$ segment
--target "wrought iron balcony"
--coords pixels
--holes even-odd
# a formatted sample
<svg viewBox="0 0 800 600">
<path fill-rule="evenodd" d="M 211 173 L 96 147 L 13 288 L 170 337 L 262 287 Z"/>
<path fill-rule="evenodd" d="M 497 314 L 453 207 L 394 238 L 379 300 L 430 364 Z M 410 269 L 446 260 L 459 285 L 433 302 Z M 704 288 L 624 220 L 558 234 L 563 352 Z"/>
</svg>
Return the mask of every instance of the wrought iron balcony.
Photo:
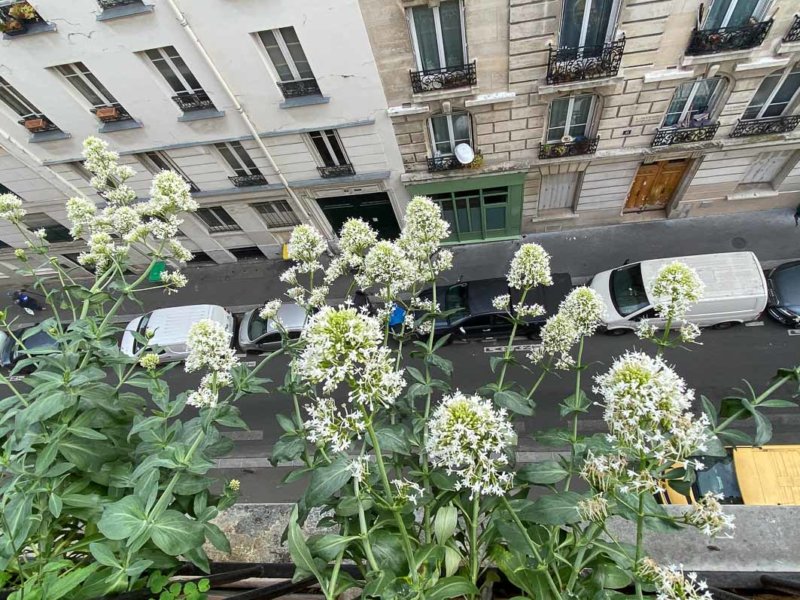
<svg viewBox="0 0 800 600">
<path fill-rule="evenodd" d="M 794 130 L 800 122 L 800 115 L 789 115 L 756 119 L 738 120 L 736 125 L 730 135 L 730 137 L 741 137 L 757 135 L 777 134 L 790 132 Z"/>
<path fill-rule="evenodd" d="M 743 26 L 704 30 L 694 29 L 691 35 L 688 47 L 686 51 L 686 55 L 701 55 L 729 51 L 744 50 L 759 46 L 764 40 L 773 23 L 773 19 L 760 22 L 754 22 Z"/>
<path fill-rule="evenodd" d="M 794 20 L 791 27 L 782 40 L 784 42 L 795 42 L 800 41 L 800 15 L 795 15 Z"/>
<path fill-rule="evenodd" d="M 341 164 L 343 165 L 327 166 L 320 166 L 317 168 L 322 178 L 331 178 L 349 176 L 355 175 L 354 167 L 350 164 Z"/>
<path fill-rule="evenodd" d="M 665 146 L 674 144 L 707 141 L 713 139 L 719 127 L 719 123 L 712 124 L 694 127 L 671 128 L 662 128 L 657 131 L 651 146 Z"/>
<path fill-rule="evenodd" d="M 183 112 L 189 112 L 210 109 L 214 109 L 215 107 L 212 101 L 204 91 L 199 90 L 192 93 L 184 93 L 172 97 L 173 100 Z"/>
<path fill-rule="evenodd" d="M 281 90 L 285 99 L 300 97 L 315 95 L 322 95 L 321 91 L 315 78 L 290 81 L 279 81 L 278 85 Z"/>
<path fill-rule="evenodd" d="M 59 130 L 59 128 L 46 117 L 40 114 L 31 114 L 18 121 L 19 124 L 24 126 L 30 133 L 39 133 Z"/>
<path fill-rule="evenodd" d="M 551 142 L 539 145 L 539 159 L 548 159 L 593 154 L 596 152 L 599 139 L 599 137 L 578 139 L 568 142 Z"/>
<path fill-rule="evenodd" d="M 143 0 L 98 0 L 98 4 L 104 9 L 109 8 L 113 8 L 119 6 L 134 4 L 141 4 Z"/>
<path fill-rule="evenodd" d="M 419 93 L 471 86 L 477 84 L 477 78 L 476 63 L 474 62 L 463 65 L 451 66 L 439 69 L 433 69 L 417 71 L 411 71 L 410 75 L 413 93 Z"/>
<path fill-rule="evenodd" d="M 546 78 L 548 84 L 555 84 L 617 76 L 619 69 L 625 45 L 625 38 L 598 46 L 566 47 L 555 49 L 551 46 L 549 50 L 548 68 Z"/>
<path fill-rule="evenodd" d="M 252 173 L 247 175 L 233 176 L 228 178 L 235 187 L 246 187 L 267 185 L 267 181 L 264 175 L 260 173 Z"/>
<path fill-rule="evenodd" d="M 92 108 L 91 112 L 96 115 L 98 119 L 105 123 L 123 121 L 134 119 L 120 104 L 117 103 L 112 105 Z M 108 111 L 112 108 L 116 110 L 115 114 L 105 114 L 104 111 Z"/>
<path fill-rule="evenodd" d="M 465 168 L 477 168 L 483 164 L 483 159 L 481 151 L 479 150 L 475 152 L 475 157 L 471 163 L 465 164 L 458 161 L 454 155 L 437 156 L 427 159 L 428 172 L 435 172 L 462 169 Z"/>
</svg>

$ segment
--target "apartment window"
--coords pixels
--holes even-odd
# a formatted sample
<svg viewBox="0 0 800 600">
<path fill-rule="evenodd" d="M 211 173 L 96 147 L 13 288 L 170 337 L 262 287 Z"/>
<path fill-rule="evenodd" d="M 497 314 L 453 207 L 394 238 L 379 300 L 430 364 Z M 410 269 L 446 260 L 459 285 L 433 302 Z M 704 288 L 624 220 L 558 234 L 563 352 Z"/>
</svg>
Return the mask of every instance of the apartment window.
<svg viewBox="0 0 800 600">
<path fill-rule="evenodd" d="M 551 103 L 547 136 L 547 142 L 557 142 L 566 137 L 574 138 L 586 136 L 592 112 L 594 95 L 578 95 L 555 100 Z"/>
<path fill-rule="evenodd" d="M 71 64 L 62 65 L 55 67 L 60 74 L 86 99 L 92 107 L 92 111 L 102 121 L 117 121 L 133 119 L 116 99 L 89 70 L 82 61 Z"/>
<path fill-rule="evenodd" d="M 30 213 L 23 218 L 23 222 L 27 229 L 34 231 L 44 228 L 46 235 L 46 240 L 51 243 L 64 242 L 68 242 L 73 240 L 68 228 L 53 219 L 44 213 Z"/>
<path fill-rule="evenodd" d="M 708 15 L 703 25 L 703 30 L 711 30 L 723 28 L 732 28 L 745 26 L 751 23 L 751 18 L 757 18 L 766 8 L 767 0 L 714 0 L 711 5 Z"/>
<path fill-rule="evenodd" d="M 41 114 L 39 110 L 10 84 L 4 78 L 0 77 L 0 98 L 4 103 L 21 117 L 33 117 Z"/>
<path fill-rule="evenodd" d="M 463 143 L 472 145 L 471 132 L 471 121 L 468 113 L 454 113 L 452 114 L 433 116 L 429 121 L 431 139 L 433 142 L 434 156 L 448 156 L 453 154 L 456 146 Z"/>
<path fill-rule="evenodd" d="M 186 112 L 216 108 L 196 78 L 173 46 L 168 46 L 162 48 L 147 50 L 145 53 L 152 63 L 177 95 L 172 98 L 182 111 Z"/>
<path fill-rule="evenodd" d="M 409 15 L 412 37 L 418 70 L 436 70 L 460 66 L 466 64 L 467 60 L 461 3 L 460 0 L 446 0 L 434 7 L 423 6 L 410 8 Z"/>
<path fill-rule="evenodd" d="M 317 168 L 323 178 L 332 177 L 354 175 L 355 171 L 349 161 L 337 132 L 332 129 L 313 132 L 308 134 L 316 153 L 317 159 L 320 164 Z"/>
<path fill-rule="evenodd" d="M 145 152 L 139 155 L 141 162 L 147 167 L 149 171 L 155 175 L 162 171 L 173 171 L 182 177 L 190 187 L 191 192 L 195 193 L 200 191 L 196 185 L 171 158 L 165 152 L 153 151 Z"/>
<path fill-rule="evenodd" d="M 511 214 L 510 208 L 515 204 L 515 200 L 511 198 L 510 187 L 494 188 L 434 194 L 430 197 L 441 206 L 443 218 L 451 225 L 451 234 L 449 240 L 459 242 L 497 237 L 508 235 L 512 232 L 518 232 L 518 226 Z"/>
<path fill-rule="evenodd" d="M 257 167 L 254 162 L 240 142 L 236 141 L 235 142 L 215 143 L 215 147 L 223 159 L 233 171 L 234 175 L 228 178 L 237 187 L 243 187 L 257 185 L 267 185 L 266 179 Z"/>
<path fill-rule="evenodd" d="M 273 201 L 265 202 L 252 205 L 270 228 L 277 228 L 292 227 L 300 224 L 300 222 L 287 200 L 275 200 Z"/>
<path fill-rule="evenodd" d="M 295 31 L 293 27 L 285 27 L 277 29 L 259 32 L 258 35 L 277 74 L 279 81 L 279 86 L 285 97 L 291 97 L 321 94 L 312 70 Z"/>
<path fill-rule="evenodd" d="M 702 126 L 710 123 L 710 114 L 718 93 L 721 91 L 720 78 L 716 77 L 709 79 L 701 79 L 681 84 L 674 94 L 664 119 L 664 126 L 674 126 L 681 127 Z"/>
<path fill-rule="evenodd" d="M 561 30 L 559 41 L 560 48 L 571 47 L 589 47 L 584 50 L 583 55 L 587 52 L 600 53 L 604 44 L 612 38 L 617 8 L 617 0 L 566 0 L 563 8 Z"/>
<path fill-rule="evenodd" d="M 790 111 L 794 100 L 798 97 L 798 89 L 800 89 L 800 62 L 783 70 L 774 72 L 763 80 L 743 115 L 742 119 L 756 119 L 780 116 Z"/>
<path fill-rule="evenodd" d="M 234 219 L 229 215 L 225 209 L 219 206 L 205 207 L 197 209 L 196 215 L 204 222 L 208 229 L 209 233 L 229 231 L 237 231 L 241 229 Z"/>
<path fill-rule="evenodd" d="M 11 194 L 16 195 L 15 193 L 6 186 L 1 183 L 0 184 L 0 194 Z"/>
<path fill-rule="evenodd" d="M 759 154 L 743 177 L 737 189 L 741 191 L 762 189 L 771 190 L 776 188 L 776 180 L 794 153 L 793 149 L 784 151 L 772 152 Z"/>
</svg>

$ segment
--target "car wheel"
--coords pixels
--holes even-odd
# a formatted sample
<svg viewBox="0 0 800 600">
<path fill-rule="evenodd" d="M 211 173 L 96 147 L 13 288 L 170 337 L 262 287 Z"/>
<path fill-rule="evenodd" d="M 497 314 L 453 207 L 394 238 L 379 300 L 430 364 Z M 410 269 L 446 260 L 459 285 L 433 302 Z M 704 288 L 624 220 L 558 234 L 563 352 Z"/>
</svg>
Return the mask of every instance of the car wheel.
<svg viewBox="0 0 800 600">
<path fill-rule="evenodd" d="M 739 323 L 732 321 L 726 321 L 728 322 L 724 322 L 713 325 L 711 328 L 717 330 L 723 330 L 728 329 Z"/>
</svg>

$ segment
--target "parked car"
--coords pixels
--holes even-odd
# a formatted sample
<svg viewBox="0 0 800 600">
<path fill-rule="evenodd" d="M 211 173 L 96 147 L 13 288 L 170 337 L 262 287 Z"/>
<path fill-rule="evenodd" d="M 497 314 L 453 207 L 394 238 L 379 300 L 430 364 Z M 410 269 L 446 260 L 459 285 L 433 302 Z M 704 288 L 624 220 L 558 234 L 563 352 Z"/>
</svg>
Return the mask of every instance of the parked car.
<svg viewBox="0 0 800 600">
<path fill-rule="evenodd" d="M 498 295 L 511 294 L 512 303 L 517 303 L 520 298 L 520 292 L 509 288 L 505 277 L 461 282 L 451 285 L 437 286 L 437 301 L 444 312 L 454 310 L 448 317 L 437 319 L 435 326 L 435 336 L 440 337 L 450 333 L 453 339 L 495 337 L 509 337 L 513 326 L 504 310 L 493 308 L 492 301 Z M 540 286 L 530 291 L 526 298 L 526 304 L 538 303 L 546 309 L 546 315 L 529 319 L 524 326 L 518 328 L 517 334 L 535 338 L 547 316 L 556 312 L 560 303 L 571 289 L 571 276 L 565 273 L 554 273 L 552 286 Z M 427 289 L 420 294 L 421 298 L 431 300 L 433 295 L 433 289 Z"/>
<path fill-rule="evenodd" d="M 281 347 L 281 334 L 273 320 L 262 319 L 259 315 L 261 309 L 257 308 L 249 311 L 243 315 L 239 328 L 238 339 L 238 346 L 243 351 L 252 351 L 275 350 Z M 299 337 L 306 322 L 306 311 L 298 305 L 293 303 L 281 304 L 276 316 L 282 323 L 290 339 L 295 339 Z"/>
<path fill-rule="evenodd" d="M 24 339 L 25 333 L 33 327 L 18 330 L 13 332 L 13 336 L 5 332 L 0 332 L 0 367 L 11 370 L 22 359 L 39 354 L 54 353 L 58 351 L 57 341 L 44 331 L 37 332 Z M 30 372 L 34 370 L 31 366 L 22 369 L 23 372 Z M 21 340 L 21 344 L 16 340 Z"/>
<path fill-rule="evenodd" d="M 147 329 L 155 332 L 149 345 L 160 348 L 158 354 L 161 362 L 177 361 L 184 360 L 188 355 L 187 342 L 189 331 L 192 325 L 200 320 L 211 319 L 222 325 L 232 336 L 234 331 L 234 318 L 225 308 L 215 305 L 191 305 L 158 309 L 135 319 L 126 326 L 120 346 L 122 352 L 130 356 L 135 356 L 142 349 L 141 342 L 134 337 L 134 332 L 144 336 Z"/>
<path fill-rule="evenodd" d="M 705 465 L 705 469 L 698 471 L 688 496 L 680 493 L 667 486 L 666 491 L 659 496 L 660 501 L 670 504 L 686 504 L 693 503 L 708 492 L 722 495 L 721 504 L 769 505 L 800 505 L 800 445 L 768 445 L 761 447 L 739 447 L 728 449 L 728 454 L 724 457 L 700 457 L 700 461 Z"/>
<path fill-rule="evenodd" d="M 767 278 L 768 286 L 768 297 L 767 312 L 775 319 L 785 325 L 795 327 L 800 327 L 800 261 L 792 261 L 781 265 L 771 270 Z"/>
<path fill-rule="evenodd" d="M 686 315 L 687 320 L 701 327 L 727 328 L 735 324 L 757 320 L 765 309 L 767 301 L 767 286 L 765 276 L 755 255 L 751 252 L 722 253 L 650 260 L 624 265 L 615 269 L 599 273 L 592 278 L 590 286 L 602 296 L 606 304 L 607 318 L 605 325 L 608 333 L 617 334 L 635 329 L 639 320 L 648 319 L 657 327 L 662 327 L 666 324 L 658 319 L 653 305 L 654 299 L 648 296 L 647 285 L 664 265 L 679 260 L 696 270 L 705 287 L 703 297 L 689 309 Z"/>
</svg>

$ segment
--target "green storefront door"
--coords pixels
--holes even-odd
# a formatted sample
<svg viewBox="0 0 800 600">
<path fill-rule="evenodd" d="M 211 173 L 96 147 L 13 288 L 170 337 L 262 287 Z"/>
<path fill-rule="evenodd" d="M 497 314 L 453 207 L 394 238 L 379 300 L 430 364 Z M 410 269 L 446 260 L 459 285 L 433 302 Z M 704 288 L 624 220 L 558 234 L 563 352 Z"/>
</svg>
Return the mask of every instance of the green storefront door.
<svg viewBox="0 0 800 600">
<path fill-rule="evenodd" d="M 316 200 L 334 231 L 338 235 L 345 221 L 350 218 L 360 218 L 370 224 L 378 233 L 380 239 L 393 239 L 399 235 L 399 227 L 389 197 L 385 192 L 377 193 L 320 199 Z"/>
</svg>

